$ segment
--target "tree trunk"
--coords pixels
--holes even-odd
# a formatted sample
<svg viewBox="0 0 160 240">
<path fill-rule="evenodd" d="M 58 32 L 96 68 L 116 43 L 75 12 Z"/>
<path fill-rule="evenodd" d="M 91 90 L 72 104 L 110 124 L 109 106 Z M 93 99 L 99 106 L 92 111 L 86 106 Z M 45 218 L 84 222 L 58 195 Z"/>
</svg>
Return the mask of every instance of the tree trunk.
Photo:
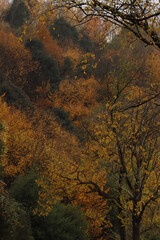
<svg viewBox="0 0 160 240">
<path fill-rule="evenodd" d="M 126 237 L 125 226 L 122 225 L 121 220 L 119 220 L 119 229 L 120 239 L 122 240 L 126 240 Z"/>
<path fill-rule="evenodd" d="M 119 187 L 118 191 L 119 189 L 118 203 L 119 205 L 118 210 L 119 214 L 117 215 L 121 216 L 123 207 L 122 206 L 120 198 L 122 190 L 122 185 L 121 187 L 124 175 L 123 169 L 121 167 L 120 171 L 119 180 Z M 125 227 L 122 222 L 121 219 L 118 219 L 119 228 L 119 232 L 120 238 L 122 240 L 126 240 L 126 234 Z"/>
<path fill-rule="evenodd" d="M 134 216 L 133 218 L 133 223 L 132 221 L 133 227 L 132 240 L 140 240 L 140 224 L 139 220 L 137 220 Z"/>
</svg>

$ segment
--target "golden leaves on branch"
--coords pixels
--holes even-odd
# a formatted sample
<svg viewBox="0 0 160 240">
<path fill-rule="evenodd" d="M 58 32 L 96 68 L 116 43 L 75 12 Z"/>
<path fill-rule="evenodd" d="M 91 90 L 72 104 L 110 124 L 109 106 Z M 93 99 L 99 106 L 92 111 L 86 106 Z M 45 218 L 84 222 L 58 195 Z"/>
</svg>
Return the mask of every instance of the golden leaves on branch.
<svg viewBox="0 0 160 240">
<path fill-rule="evenodd" d="M 35 214 L 45 215 L 50 212 L 56 201 L 64 201 L 80 206 L 90 222 L 92 233 L 96 236 L 101 233 L 102 225 L 105 220 L 106 212 L 106 202 L 94 189 L 94 184 L 97 184 L 101 190 L 107 193 L 108 189 L 105 190 L 106 176 L 105 170 L 100 168 L 95 162 L 90 153 L 85 150 L 74 135 L 61 128 L 52 115 L 48 114 L 43 111 L 37 111 L 37 119 L 42 119 L 36 123 L 38 123 L 37 128 L 39 133 L 43 132 L 44 138 L 41 142 L 41 149 L 43 149 L 40 154 L 39 161 L 40 178 L 37 181 L 38 185 L 41 189 L 39 193 L 39 208 L 35 208 Z"/>
</svg>

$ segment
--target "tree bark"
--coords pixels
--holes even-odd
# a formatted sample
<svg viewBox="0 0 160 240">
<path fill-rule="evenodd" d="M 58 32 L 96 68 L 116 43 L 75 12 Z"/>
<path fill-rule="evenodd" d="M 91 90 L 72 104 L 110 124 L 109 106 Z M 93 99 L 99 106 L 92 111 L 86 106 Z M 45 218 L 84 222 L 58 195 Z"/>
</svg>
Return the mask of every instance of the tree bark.
<svg viewBox="0 0 160 240">
<path fill-rule="evenodd" d="M 132 223 L 133 225 L 133 229 L 132 232 L 133 230 L 132 236 L 132 240 L 140 240 L 140 223 L 138 219 L 137 219 L 134 215 L 132 219 L 133 219 Z"/>
<path fill-rule="evenodd" d="M 119 184 L 118 193 L 119 191 L 118 202 L 119 205 L 118 210 L 119 216 L 121 216 L 122 210 L 122 206 L 120 198 L 122 190 L 122 183 L 124 175 L 124 171 L 123 167 L 121 167 L 119 177 Z M 120 218 L 118 220 L 119 227 L 119 231 L 120 239 L 122 240 L 126 240 L 126 234 L 125 227 L 122 222 Z"/>
<path fill-rule="evenodd" d="M 124 224 L 123 226 L 120 219 L 119 221 L 119 231 L 120 239 L 122 240 L 126 240 L 126 235 L 125 228 Z"/>
</svg>

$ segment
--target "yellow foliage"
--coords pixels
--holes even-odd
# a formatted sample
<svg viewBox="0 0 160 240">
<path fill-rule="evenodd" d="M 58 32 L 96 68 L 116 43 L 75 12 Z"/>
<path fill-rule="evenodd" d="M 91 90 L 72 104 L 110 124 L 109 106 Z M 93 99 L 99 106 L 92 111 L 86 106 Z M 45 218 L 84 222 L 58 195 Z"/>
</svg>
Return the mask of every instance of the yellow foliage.
<svg viewBox="0 0 160 240">
<path fill-rule="evenodd" d="M 106 104 L 106 109 L 101 111 L 90 124 L 88 130 L 90 134 L 88 144 L 88 151 L 90 152 L 90 156 L 95 156 L 97 167 L 103 166 L 106 170 L 108 175 L 115 175 L 114 178 L 117 183 L 117 191 L 120 204 L 121 212 L 118 217 L 125 226 L 132 223 L 133 214 L 138 218 L 142 215 L 144 220 L 143 213 L 146 217 L 148 209 L 154 209 L 159 199 L 160 178 L 159 149 L 159 128 L 160 124 L 159 119 L 159 112 L 158 110 L 152 101 L 144 104 L 140 104 L 140 99 L 147 100 L 143 88 L 131 86 L 129 91 L 124 89 L 124 94 L 122 98 L 122 103 L 119 99 Z M 139 106 L 135 107 L 138 102 Z"/>
<path fill-rule="evenodd" d="M 2 137 L 5 147 L 5 153 L 3 157 L 2 158 L 1 165 L 3 168 L 5 176 L 14 177 L 19 174 L 23 173 L 29 168 L 30 168 L 33 163 L 35 159 L 33 157 L 33 152 L 35 140 L 35 134 L 32 128 L 32 125 L 25 115 L 20 112 L 20 111 L 13 108 L 8 107 L 3 101 L 1 97 L 0 102 L 0 122 L 3 124 L 4 128 L 4 136 Z"/>
<path fill-rule="evenodd" d="M 96 236 L 101 233 L 102 224 L 105 220 L 107 204 L 106 199 L 105 202 L 101 196 L 92 190 L 93 185 L 90 182 L 97 184 L 101 189 L 105 189 L 106 178 L 106 174 L 105 170 L 97 167 L 96 160 L 91 156 L 89 154 L 86 149 L 84 150 L 75 136 L 61 128 L 53 116 L 38 109 L 36 114 L 37 124 L 37 129 L 40 134 L 43 132 L 43 138 L 38 143 L 42 146 L 39 149 L 39 163 L 40 177 L 37 182 L 41 189 L 39 193 L 39 208 L 35 209 L 35 214 L 46 215 L 51 211 L 53 205 L 58 201 L 67 199 L 74 205 L 80 206 L 90 222 L 92 233 Z M 108 193 L 108 188 L 104 192 Z"/>
</svg>

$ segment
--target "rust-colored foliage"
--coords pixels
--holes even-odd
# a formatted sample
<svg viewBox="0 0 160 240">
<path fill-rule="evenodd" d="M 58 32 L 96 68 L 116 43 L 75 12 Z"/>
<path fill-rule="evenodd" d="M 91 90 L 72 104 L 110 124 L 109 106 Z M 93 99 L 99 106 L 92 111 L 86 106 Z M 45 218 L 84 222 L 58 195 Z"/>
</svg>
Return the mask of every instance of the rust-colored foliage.
<svg viewBox="0 0 160 240">
<path fill-rule="evenodd" d="M 99 103 L 98 104 L 99 93 L 98 95 L 98 90 L 99 90 L 101 86 L 93 77 L 87 80 L 83 79 L 81 79 L 75 80 L 71 82 L 66 80 L 60 83 L 59 90 L 53 95 L 54 103 L 53 103 L 55 107 L 59 107 L 62 108 L 70 114 L 70 118 L 73 120 L 79 120 L 89 115 L 93 109 L 97 107 Z"/>
<path fill-rule="evenodd" d="M 108 31 L 110 28 L 111 24 L 108 22 L 104 22 L 102 19 L 98 18 L 94 17 L 96 18 L 93 18 L 84 25 L 84 27 L 85 31 L 92 41 L 96 42 L 100 44 L 102 44 L 104 41 L 106 37 L 106 35 Z"/>
<path fill-rule="evenodd" d="M 0 67 L 5 78 L 7 80 L 11 81 L 16 84 L 22 87 L 22 88 L 28 83 L 33 80 L 31 78 L 31 73 L 37 70 L 38 64 L 32 61 L 32 57 L 29 51 L 25 49 L 24 45 L 21 43 L 19 41 L 11 31 L 2 26 L 1 25 L 0 32 L 1 37 L 0 40 Z"/>
<path fill-rule="evenodd" d="M 54 58 L 61 66 L 63 62 L 63 49 L 58 45 L 57 41 L 52 38 L 48 29 L 44 24 L 40 23 L 38 23 L 36 28 L 36 32 L 33 33 L 33 36 L 38 38 L 43 41 L 45 50 L 47 54 Z"/>
<path fill-rule="evenodd" d="M 67 48 L 67 45 L 65 50 L 64 48 L 64 51 L 63 56 L 66 57 L 70 58 L 71 62 L 72 60 L 73 67 L 73 71 L 76 71 L 76 68 L 77 66 L 80 62 L 82 54 L 83 54 L 81 50 L 80 52 L 80 49 L 73 47 L 75 46 L 71 47 L 70 45 L 70 48 Z"/>
<path fill-rule="evenodd" d="M 6 103 L 1 99 L 0 100 L 0 121 L 3 125 L 4 127 L 3 136 L 1 135 L 2 140 L 3 140 L 5 148 L 5 154 L 2 156 L 1 165 L 3 168 L 4 173 L 6 177 L 13 177 L 13 178 L 19 174 L 25 173 L 26 170 L 31 167 L 35 159 L 34 159 L 33 155 L 35 140 L 35 133 L 33 130 L 31 122 L 27 119 L 25 115 L 18 110 L 17 109 L 8 107 Z"/>
</svg>

